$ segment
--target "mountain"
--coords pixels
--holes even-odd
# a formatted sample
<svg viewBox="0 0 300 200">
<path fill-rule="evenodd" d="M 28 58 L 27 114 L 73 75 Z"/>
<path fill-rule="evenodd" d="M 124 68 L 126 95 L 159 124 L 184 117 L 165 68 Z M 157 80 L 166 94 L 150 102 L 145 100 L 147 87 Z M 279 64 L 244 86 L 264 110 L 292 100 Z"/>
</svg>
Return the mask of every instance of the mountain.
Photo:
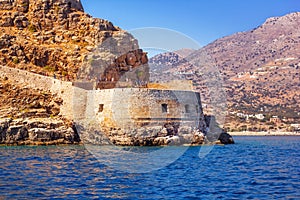
<svg viewBox="0 0 300 200">
<path fill-rule="evenodd" d="M 195 89 L 201 91 L 203 100 L 208 102 L 209 98 L 204 86 L 206 81 L 199 74 L 202 69 L 198 66 L 216 66 L 223 78 L 223 83 L 227 96 L 227 104 L 229 112 L 233 115 L 240 113 L 247 115 L 264 114 L 267 119 L 274 115 L 278 115 L 281 119 L 286 118 L 291 118 L 299 120 L 300 104 L 300 93 L 299 89 L 300 83 L 300 12 L 296 12 L 280 17 L 275 17 L 267 19 L 262 25 L 250 31 L 237 33 L 217 40 L 198 50 L 193 52 L 184 58 L 175 53 L 167 53 L 163 55 L 158 55 L 150 59 L 150 63 L 159 63 L 168 65 L 164 73 L 177 74 L 185 74 L 186 79 L 193 80 Z M 192 64 L 197 62 L 197 66 Z M 207 59 L 198 59 L 204 57 Z"/>
</svg>

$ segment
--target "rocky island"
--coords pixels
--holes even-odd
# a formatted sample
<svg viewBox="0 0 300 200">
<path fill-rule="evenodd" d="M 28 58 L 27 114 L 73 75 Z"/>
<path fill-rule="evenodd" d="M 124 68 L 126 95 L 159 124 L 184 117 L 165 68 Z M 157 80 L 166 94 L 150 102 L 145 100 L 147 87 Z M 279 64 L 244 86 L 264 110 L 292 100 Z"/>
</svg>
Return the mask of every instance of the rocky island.
<svg viewBox="0 0 300 200">
<path fill-rule="evenodd" d="M 0 119 L 0 144 L 9 145 L 44 145 L 89 143 L 102 145 L 109 144 L 128 146 L 151 146 L 214 143 L 220 143 L 224 144 L 233 143 L 232 137 L 216 126 L 207 131 L 208 119 L 204 116 L 199 93 L 191 91 L 167 87 L 162 88 L 149 84 L 149 70 L 147 54 L 140 49 L 137 40 L 130 34 L 109 22 L 105 20 L 93 18 L 85 13 L 80 0 L 0 0 L 0 88 L 1 94 Z"/>
</svg>

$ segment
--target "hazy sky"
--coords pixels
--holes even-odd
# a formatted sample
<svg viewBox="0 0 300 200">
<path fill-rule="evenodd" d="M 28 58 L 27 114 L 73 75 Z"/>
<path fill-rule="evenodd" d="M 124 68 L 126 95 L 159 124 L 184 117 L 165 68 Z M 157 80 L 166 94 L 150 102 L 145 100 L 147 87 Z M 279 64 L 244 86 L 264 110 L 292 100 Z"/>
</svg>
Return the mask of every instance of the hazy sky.
<svg viewBox="0 0 300 200">
<path fill-rule="evenodd" d="M 300 0 L 249 0 L 245 1 L 241 0 L 82 0 L 86 12 L 97 18 L 107 19 L 123 29 L 128 30 L 146 27 L 159 27 L 171 29 L 184 33 L 195 40 L 202 45 L 204 45 L 221 37 L 237 32 L 249 30 L 256 27 L 264 22 L 268 17 L 275 16 L 281 16 L 291 12 L 300 11 Z"/>
</svg>

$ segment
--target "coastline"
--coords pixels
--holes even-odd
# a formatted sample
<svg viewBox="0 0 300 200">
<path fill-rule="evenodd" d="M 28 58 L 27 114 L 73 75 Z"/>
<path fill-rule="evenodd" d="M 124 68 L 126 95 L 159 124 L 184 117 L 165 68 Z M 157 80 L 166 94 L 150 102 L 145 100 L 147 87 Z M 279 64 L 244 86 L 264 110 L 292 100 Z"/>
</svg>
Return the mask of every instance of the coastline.
<svg viewBox="0 0 300 200">
<path fill-rule="evenodd" d="M 255 132 L 246 131 L 242 132 L 230 132 L 228 133 L 232 136 L 300 136 L 300 133 L 294 132 Z"/>
</svg>

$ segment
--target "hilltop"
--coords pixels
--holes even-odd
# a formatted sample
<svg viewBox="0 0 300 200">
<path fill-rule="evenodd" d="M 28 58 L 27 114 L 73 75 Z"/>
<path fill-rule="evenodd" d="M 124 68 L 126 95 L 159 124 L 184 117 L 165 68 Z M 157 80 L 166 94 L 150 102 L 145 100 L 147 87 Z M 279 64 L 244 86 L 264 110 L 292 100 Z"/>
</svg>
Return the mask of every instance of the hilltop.
<svg viewBox="0 0 300 200">
<path fill-rule="evenodd" d="M 80 0 L 51 0 L 47 1 L 37 0 L 18 0 L 14 1 L 8 0 L 2 0 L 0 3 L 0 65 L 13 67 L 45 75 L 51 75 L 61 76 L 66 79 L 73 80 L 77 78 L 78 72 L 82 65 L 83 61 L 87 61 L 89 55 L 94 51 L 96 47 L 102 44 L 109 39 L 113 39 L 117 49 L 138 49 L 138 43 L 130 34 L 116 26 L 107 20 L 94 18 L 85 13 Z M 143 52 L 137 52 L 135 56 L 139 55 L 144 56 Z M 88 69 L 84 76 L 90 76 Z M 127 51 L 122 52 L 126 55 Z"/>
</svg>

